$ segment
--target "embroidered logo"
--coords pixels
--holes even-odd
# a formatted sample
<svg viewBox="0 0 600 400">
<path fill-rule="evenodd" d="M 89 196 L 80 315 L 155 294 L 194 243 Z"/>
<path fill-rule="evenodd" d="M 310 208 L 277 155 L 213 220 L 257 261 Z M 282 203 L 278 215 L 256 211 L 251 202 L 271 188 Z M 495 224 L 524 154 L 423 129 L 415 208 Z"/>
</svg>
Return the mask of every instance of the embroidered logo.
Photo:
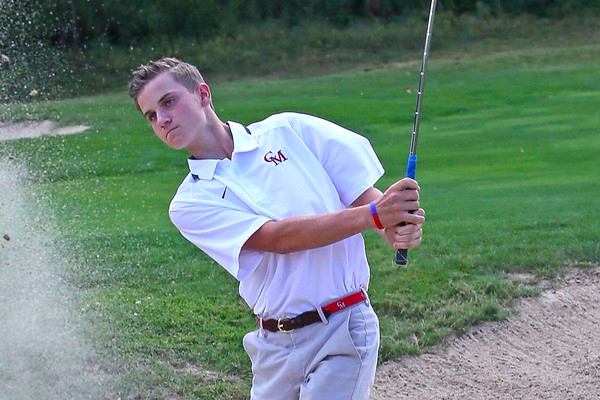
<svg viewBox="0 0 600 400">
<path fill-rule="evenodd" d="M 272 151 L 267 152 L 264 156 L 264 161 L 270 163 L 274 163 L 275 167 L 276 166 L 288 160 L 288 158 L 283 154 L 282 150 L 279 150 L 276 154 Z"/>
<path fill-rule="evenodd" d="M 341 301 L 338 301 L 336 304 L 339 309 L 342 309 L 346 307 L 345 303 Z"/>
</svg>

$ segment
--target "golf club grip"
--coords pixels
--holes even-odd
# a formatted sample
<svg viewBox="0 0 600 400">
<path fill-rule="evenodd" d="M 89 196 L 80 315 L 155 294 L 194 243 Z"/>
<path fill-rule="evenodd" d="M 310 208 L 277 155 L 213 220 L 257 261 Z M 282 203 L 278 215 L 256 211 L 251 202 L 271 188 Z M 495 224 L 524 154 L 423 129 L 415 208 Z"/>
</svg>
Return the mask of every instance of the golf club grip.
<svg viewBox="0 0 600 400">
<path fill-rule="evenodd" d="M 396 265 L 400 265 L 404 266 L 408 264 L 408 250 L 406 249 L 398 249 L 396 253 L 395 261 Z M 404 226 L 407 224 L 403 222 L 398 225 L 400 226 Z"/>
<path fill-rule="evenodd" d="M 396 253 L 395 263 L 398 265 L 403 265 L 403 266 L 408 264 L 408 250 L 406 249 L 398 249 Z"/>
<path fill-rule="evenodd" d="M 406 177 L 414 179 L 416 174 L 417 154 L 409 154 L 407 162 L 406 173 Z M 403 265 L 403 266 L 408 264 L 408 249 L 398 249 L 396 253 L 395 262 L 398 265 Z M 403 222 L 398 225 L 403 226 L 407 224 Z"/>
</svg>

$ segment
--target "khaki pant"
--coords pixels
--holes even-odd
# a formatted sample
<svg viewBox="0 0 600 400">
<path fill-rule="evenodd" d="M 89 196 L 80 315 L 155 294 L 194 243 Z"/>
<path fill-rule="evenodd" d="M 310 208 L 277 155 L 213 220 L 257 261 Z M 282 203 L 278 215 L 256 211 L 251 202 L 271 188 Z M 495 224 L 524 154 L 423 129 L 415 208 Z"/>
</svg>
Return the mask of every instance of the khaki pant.
<svg viewBox="0 0 600 400">
<path fill-rule="evenodd" d="M 243 341 L 244 347 L 252 362 L 253 379 L 251 393 L 251 400 L 318 400 L 368 400 L 370 389 L 374 381 L 379 343 L 379 322 L 375 313 L 367 303 L 361 303 L 330 316 L 328 324 L 317 323 L 301 328 L 290 333 L 270 332 L 260 329 L 246 334 Z"/>
</svg>

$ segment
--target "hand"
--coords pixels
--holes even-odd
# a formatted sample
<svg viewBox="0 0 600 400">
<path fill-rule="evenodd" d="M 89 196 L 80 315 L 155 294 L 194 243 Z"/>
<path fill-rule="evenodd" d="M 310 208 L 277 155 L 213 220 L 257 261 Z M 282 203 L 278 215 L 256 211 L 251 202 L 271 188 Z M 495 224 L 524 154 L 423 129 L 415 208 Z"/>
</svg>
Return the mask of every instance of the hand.
<svg viewBox="0 0 600 400">
<path fill-rule="evenodd" d="M 414 224 L 412 223 L 401 226 L 396 225 L 391 227 L 385 228 L 383 235 L 386 243 L 395 249 L 411 249 L 420 245 L 422 241 L 422 225 L 425 219 L 425 211 L 421 208 L 420 208 L 412 213 L 420 222 Z"/>
<path fill-rule="evenodd" d="M 419 215 L 410 213 L 411 211 L 419 209 L 419 192 L 420 188 L 418 184 L 415 180 L 408 178 L 404 178 L 389 187 L 375 202 L 378 215 L 382 225 L 386 228 L 396 226 L 403 222 L 407 224 L 422 224 L 424 218 Z"/>
</svg>

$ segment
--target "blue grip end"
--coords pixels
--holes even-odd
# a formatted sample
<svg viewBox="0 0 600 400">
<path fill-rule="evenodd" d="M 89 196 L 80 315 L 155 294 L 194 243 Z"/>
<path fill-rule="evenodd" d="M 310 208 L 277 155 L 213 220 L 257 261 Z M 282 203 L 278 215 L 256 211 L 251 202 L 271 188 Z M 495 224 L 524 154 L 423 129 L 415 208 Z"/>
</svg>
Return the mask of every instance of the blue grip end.
<svg viewBox="0 0 600 400">
<path fill-rule="evenodd" d="M 415 154 L 409 154 L 407 164 L 406 173 L 406 177 L 413 179 L 415 178 L 416 170 L 417 159 L 417 155 Z"/>
</svg>

